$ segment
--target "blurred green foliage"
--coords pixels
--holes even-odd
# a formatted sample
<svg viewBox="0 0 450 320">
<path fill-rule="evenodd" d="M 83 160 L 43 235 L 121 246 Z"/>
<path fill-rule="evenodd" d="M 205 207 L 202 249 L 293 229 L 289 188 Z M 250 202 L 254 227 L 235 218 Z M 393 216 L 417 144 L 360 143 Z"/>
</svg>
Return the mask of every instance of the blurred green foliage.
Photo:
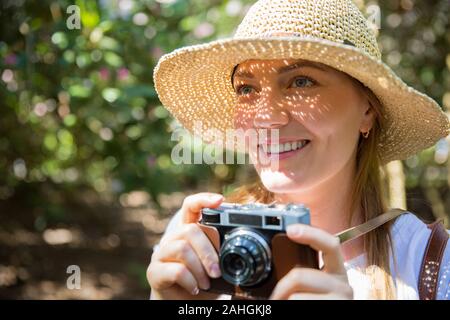
<svg viewBox="0 0 450 320">
<path fill-rule="evenodd" d="M 118 194 L 137 189 L 145 189 L 156 199 L 159 193 L 168 192 L 195 185 L 201 181 L 205 181 L 214 173 L 208 166 L 200 165 L 175 166 L 170 160 L 171 147 L 177 143 L 170 140 L 172 119 L 159 102 L 152 84 L 153 68 L 161 55 L 181 45 L 197 41 L 196 36 L 206 37 L 205 31 L 195 29 L 206 18 L 205 1 L 178 1 L 172 4 L 165 4 L 152 1 L 75 1 L 81 10 L 81 30 L 69 30 L 65 20 L 71 15 L 65 12 L 71 1 L 29 1 L 21 3 L 11 1 L 2 3 L 1 16 L 0 67 L 3 75 L 0 90 L 2 104 L 0 122 L 0 199 L 7 199 L 23 184 L 35 184 L 37 190 L 46 183 L 56 184 L 61 191 L 92 186 L 97 192 Z M 224 8 L 211 3 L 210 21 L 224 14 Z M 218 25 L 217 29 L 229 34 L 231 24 Z M 206 27 L 210 37 L 216 34 Z"/>
<path fill-rule="evenodd" d="M 223 184 L 234 180 L 236 173 L 236 166 L 174 165 L 170 159 L 171 148 L 177 143 L 169 139 L 175 123 L 160 103 L 153 87 L 152 77 L 153 69 L 161 55 L 182 46 L 200 43 L 231 35 L 253 1 L 164 0 L 132 0 L 20 1 L 7 0 L 0 3 L 0 201 L 19 193 L 26 201 L 47 206 L 52 200 L 41 196 L 44 189 L 49 187 L 61 192 L 75 192 L 81 188 L 91 188 L 100 194 L 116 195 L 133 190 L 146 190 L 156 201 L 159 194 L 199 187 L 211 180 Z M 383 52 L 383 59 L 409 84 L 430 95 L 442 105 L 450 108 L 450 61 L 449 2 L 445 0 L 437 1 L 394 0 L 381 2 L 381 26 L 379 42 Z M 414 188 L 431 184 L 445 188 L 444 197 L 448 197 L 448 142 L 442 141 L 438 146 L 406 161 L 407 187 Z M 81 10 L 81 29 L 69 30 L 65 22 L 70 15 L 66 11 L 71 4 L 77 4 Z M 364 13 L 364 1 L 356 1 Z"/>
</svg>

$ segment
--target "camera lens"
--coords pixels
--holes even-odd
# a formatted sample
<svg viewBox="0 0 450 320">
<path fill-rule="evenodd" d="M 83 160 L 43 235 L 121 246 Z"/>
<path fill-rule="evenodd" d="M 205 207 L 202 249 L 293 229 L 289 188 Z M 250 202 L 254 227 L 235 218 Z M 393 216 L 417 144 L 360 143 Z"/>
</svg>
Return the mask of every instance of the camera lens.
<svg viewBox="0 0 450 320">
<path fill-rule="evenodd" d="M 235 254 L 231 253 L 226 256 L 226 261 L 224 261 L 231 273 L 236 274 L 240 274 L 244 272 L 247 265 L 247 264 L 243 257 L 242 258 L 239 254 Z"/>
<path fill-rule="evenodd" d="M 271 262 L 270 249 L 264 237 L 252 230 L 243 228 L 239 228 L 232 231 L 226 238 L 220 251 L 220 264 L 222 271 L 223 278 L 228 282 L 234 285 L 247 286 L 252 286 L 257 284 L 267 278 L 271 268 Z"/>
</svg>

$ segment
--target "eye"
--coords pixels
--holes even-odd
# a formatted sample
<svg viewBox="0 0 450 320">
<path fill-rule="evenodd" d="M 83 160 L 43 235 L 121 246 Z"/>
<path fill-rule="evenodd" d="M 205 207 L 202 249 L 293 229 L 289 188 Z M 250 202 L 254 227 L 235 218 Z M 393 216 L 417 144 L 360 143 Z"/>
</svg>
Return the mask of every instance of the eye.
<svg viewBox="0 0 450 320">
<path fill-rule="evenodd" d="M 253 88 L 251 86 L 245 85 L 239 85 L 236 89 L 237 96 L 238 95 L 248 95 L 252 92 Z"/>
<path fill-rule="evenodd" d="M 291 86 L 296 87 L 302 87 L 300 88 L 306 87 L 310 87 L 316 84 L 316 81 L 308 77 L 302 76 L 298 76 L 300 77 L 295 77 L 291 85 Z"/>
</svg>

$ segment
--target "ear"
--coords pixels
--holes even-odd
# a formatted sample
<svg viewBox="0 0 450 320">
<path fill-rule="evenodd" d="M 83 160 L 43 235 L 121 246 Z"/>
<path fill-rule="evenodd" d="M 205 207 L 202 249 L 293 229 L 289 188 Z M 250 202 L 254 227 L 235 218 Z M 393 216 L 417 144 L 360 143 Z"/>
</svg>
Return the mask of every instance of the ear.
<svg viewBox="0 0 450 320">
<path fill-rule="evenodd" d="M 373 101 L 370 96 L 366 95 L 364 95 L 362 112 L 362 117 L 360 127 L 360 131 L 362 132 L 366 132 L 372 129 L 375 120 L 376 114 L 374 107 L 375 108 L 376 101 Z"/>
</svg>

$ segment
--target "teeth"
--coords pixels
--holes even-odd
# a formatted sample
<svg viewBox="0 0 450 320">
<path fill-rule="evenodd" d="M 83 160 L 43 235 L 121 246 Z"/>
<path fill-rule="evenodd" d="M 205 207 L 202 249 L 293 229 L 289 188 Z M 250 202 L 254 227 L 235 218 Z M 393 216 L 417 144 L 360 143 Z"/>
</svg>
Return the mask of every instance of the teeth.
<svg viewBox="0 0 450 320">
<path fill-rule="evenodd" d="M 277 153 L 288 152 L 286 151 L 296 150 L 301 148 L 306 144 L 306 140 L 301 140 L 303 141 L 298 141 L 290 142 L 282 144 L 269 144 L 271 145 L 262 144 L 261 146 L 264 152 L 273 153 L 271 154 Z"/>
<path fill-rule="evenodd" d="M 270 147 L 268 148 L 270 153 L 279 153 L 283 152 L 283 145 L 276 144 L 272 144 L 268 146 Z"/>
<path fill-rule="evenodd" d="M 285 152 L 290 151 L 291 151 L 291 145 L 293 144 L 289 143 L 285 143 L 284 146 L 284 150 Z"/>
</svg>

